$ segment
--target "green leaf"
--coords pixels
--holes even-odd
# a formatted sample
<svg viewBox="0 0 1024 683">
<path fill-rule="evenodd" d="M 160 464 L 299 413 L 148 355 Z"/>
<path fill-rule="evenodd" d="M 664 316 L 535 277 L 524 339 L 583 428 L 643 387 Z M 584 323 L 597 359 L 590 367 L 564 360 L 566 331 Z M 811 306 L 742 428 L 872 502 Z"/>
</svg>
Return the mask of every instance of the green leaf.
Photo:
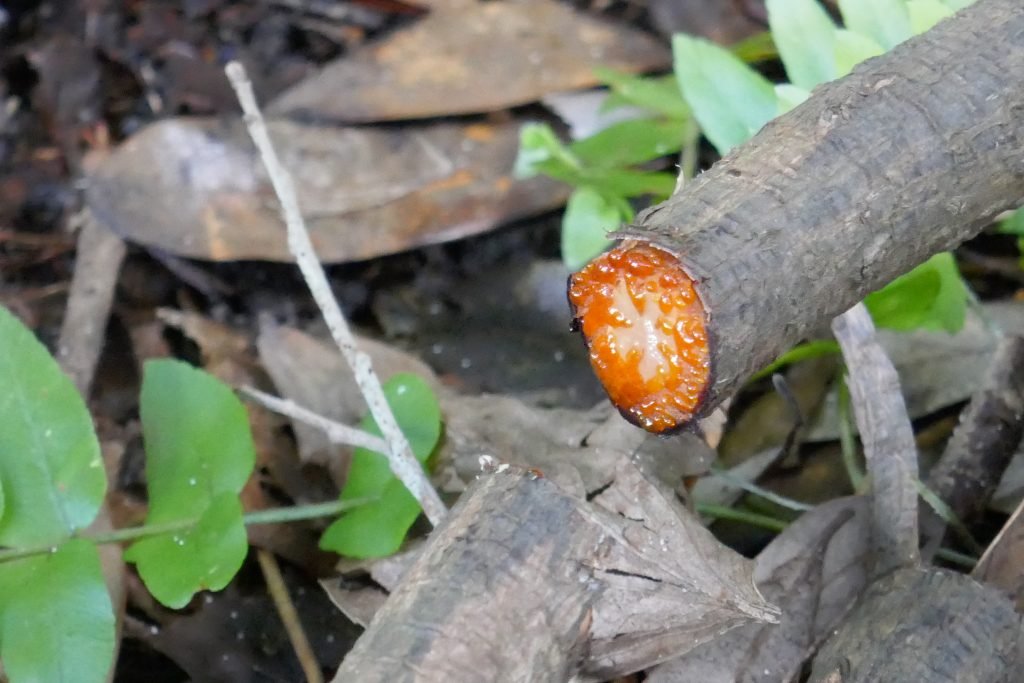
<svg viewBox="0 0 1024 683">
<path fill-rule="evenodd" d="M 0 657 L 6 674 L 13 683 L 38 681 L 48 683 L 101 683 L 105 681 L 113 661 L 115 638 L 115 618 L 95 545 L 86 539 L 74 539 L 63 544 L 54 553 L 0 563 Z"/>
<path fill-rule="evenodd" d="M 880 45 L 870 38 L 859 33 L 840 28 L 836 33 L 836 55 L 835 62 L 838 76 L 845 76 L 858 64 L 870 58 L 883 54 L 884 50 Z"/>
<path fill-rule="evenodd" d="M 195 525 L 186 530 L 142 539 L 125 551 L 125 559 L 135 563 L 148 589 L 162 604 L 174 608 L 181 608 L 187 605 L 198 590 L 221 590 L 229 583 L 241 567 L 248 551 L 248 546 L 241 503 L 236 492 L 225 492 L 213 498 L 207 505 Z"/>
<path fill-rule="evenodd" d="M 378 499 L 348 512 L 328 528 L 320 542 L 321 548 L 354 557 L 377 557 L 391 554 L 398 549 L 408 530 L 419 514 L 419 505 L 392 473 L 385 455 L 363 448 L 355 450 L 341 499 L 374 498 Z M 439 440 L 441 429 L 441 412 L 436 397 L 428 384 L 419 376 L 402 372 L 384 383 L 384 393 L 399 425 L 409 442 L 414 454 L 424 464 Z M 372 416 L 367 416 L 359 425 L 366 431 L 380 436 L 380 430 Z"/>
<path fill-rule="evenodd" d="M 561 235 L 561 250 L 563 262 L 572 270 L 578 269 L 609 246 L 613 242 L 607 236 L 608 231 L 618 228 L 622 218 L 619 207 L 616 203 L 609 201 L 599 192 L 589 187 L 580 187 L 575 190 L 569 200 L 563 217 Z"/>
<path fill-rule="evenodd" d="M 819 84 L 832 80 L 838 76 L 835 65 L 835 24 L 817 0 L 767 0 L 766 4 L 771 31 L 790 81 L 795 85 L 809 91 Z"/>
<path fill-rule="evenodd" d="M 869 37 L 887 50 L 904 41 L 912 35 L 909 14 L 904 0 L 839 0 L 839 5 L 846 28 Z"/>
<path fill-rule="evenodd" d="M 908 0 L 907 7 L 910 19 L 911 29 L 914 35 L 922 33 L 930 29 L 944 19 L 953 15 L 954 11 L 939 0 Z"/>
<path fill-rule="evenodd" d="M 540 167 L 545 164 L 555 164 L 568 170 L 578 170 L 579 162 L 573 158 L 569 151 L 547 123 L 527 123 L 520 129 L 520 142 L 517 157 L 514 164 L 514 173 L 516 177 L 523 178 L 531 177 L 540 173 L 549 173 Z"/>
<path fill-rule="evenodd" d="M 598 68 L 594 70 L 598 79 L 613 91 L 606 100 L 602 108 L 606 110 L 619 106 L 634 106 L 649 110 L 671 119 L 687 119 L 690 115 L 690 110 L 680 92 L 674 76 L 645 77 L 622 73 L 606 68 Z"/>
<path fill-rule="evenodd" d="M 641 164 L 677 152 L 681 149 L 685 123 L 678 120 L 664 120 L 634 119 L 614 124 L 588 137 L 571 144 L 569 148 L 574 157 L 589 168 L 615 168 Z"/>
<path fill-rule="evenodd" d="M 420 513 L 420 505 L 399 480 L 391 479 L 374 502 L 355 508 L 331 524 L 321 537 L 320 548 L 355 558 L 367 558 L 384 557 L 395 553 L 400 547 L 409 529 Z"/>
<path fill-rule="evenodd" d="M 706 40 L 678 34 L 673 39 L 675 73 L 684 96 L 706 136 L 721 154 L 749 139 L 766 123 L 778 114 L 778 105 L 773 86 L 770 82 L 726 50 Z"/>
<path fill-rule="evenodd" d="M 729 51 L 743 62 L 749 64 L 758 63 L 776 59 L 780 56 L 770 31 L 762 31 L 729 46 Z"/>
<path fill-rule="evenodd" d="M 1000 233 L 1007 234 L 1012 234 L 1020 236 L 1024 236 L 1024 206 L 1014 211 L 1006 218 L 997 222 L 997 228 Z"/>
<path fill-rule="evenodd" d="M 781 114 L 789 111 L 805 101 L 811 95 L 807 90 L 791 84 L 785 83 L 775 85 L 775 90 L 778 101 L 779 113 Z"/>
<path fill-rule="evenodd" d="M 578 185 L 590 186 L 599 191 L 607 197 L 619 196 L 632 197 L 643 195 L 652 195 L 657 198 L 666 198 L 674 191 L 676 180 L 675 174 L 662 172 L 642 171 L 630 169 L 598 169 L 588 170 L 580 175 Z"/>
<path fill-rule="evenodd" d="M 235 572 L 246 554 L 245 533 L 237 503 L 237 496 L 253 470 L 255 454 L 246 411 L 231 389 L 207 373 L 175 360 L 154 360 L 145 364 L 141 398 L 141 415 L 145 445 L 149 500 L 148 525 L 200 519 L 199 524 L 190 534 L 179 534 L 179 540 L 188 536 L 185 550 L 169 535 L 141 541 L 130 548 L 125 557 L 138 564 L 142 578 L 152 593 L 167 605 L 182 606 L 196 590 L 221 587 L 227 571 Z M 205 539 L 219 539 L 214 547 L 204 547 Z M 187 586 L 168 575 L 174 574 L 191 583 Z M 235 499 L 234 508 L 223 500 Z M 224 526 L 233 519 L 234 529 Z"/>
<path fill-rule="evenodd" d="M 864 301 L 878 326 L 898 330 L 908 330 L 922 328 L 955 332 L 962 328 L 966 315 L 968 293 L 951 254 L 943 253 L 936 255 L 910 272 L 896 279 L 880 291 L 870 294 Z"/>
<path fill-rule="evenodd" d="M 0 463 L 0 476 L 6 495 L 5 513 L 0 521 L 0 545 L 15 547 L 59 542 L 93 521 L 105 494 L 106 478 L 91 418 L 80 395 L 45 348 L 25 326 L 7 310 L 0 307 Z"/>
<path fill-rule="evenodd" d="M 975 0 L 945 0 L 945 4 L 951 8 L 955 12 L 974 4 Z"/>
</svg>

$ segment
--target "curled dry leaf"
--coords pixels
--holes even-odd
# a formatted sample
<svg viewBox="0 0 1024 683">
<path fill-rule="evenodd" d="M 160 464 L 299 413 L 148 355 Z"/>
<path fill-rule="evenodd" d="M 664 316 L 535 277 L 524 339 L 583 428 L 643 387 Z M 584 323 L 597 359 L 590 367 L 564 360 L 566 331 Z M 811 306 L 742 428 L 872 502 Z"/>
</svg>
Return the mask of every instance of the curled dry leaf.
<svg viewBox="0 0 1024 683">
<path fill-rule="evenodd" d="M 812 648 L 832 630 L 866 585 L 869 533 L 867 500 L 862 498 L 843 498 L 821 505 L 805 514 L 774 539 L 756 558 L 754 579 L 766 598 L 783 609 L 779 625 L 752 624 L 741 627 L 699 649 L 657 667 L 648 674 L 650 683 L 680 683 L 697 680 L 703 683 L 776 682 L 792 680 Z"/>
<path fill-rule="evenodd" d="M 510 176 L 518 144 L 518 123 L 433 124 L 379 130 L 308 125 L 274 120 L 267 123 L 284 165 L 292 174 L 318 256 L 325 262 L 360 260 L 484 232 L 502 222 L 552 208 L 565 200 L 568 191 L 556 182 L 542 178 L 519 180 Z M 170 119 L 151 125 L 124 143 L 89 174 L 86 199 L 98 220 L 123 238 L 183 256 L 215 260 L 261 259 L 291 261 L 276 199 L 242 123 L 205 119 Z"/>
<path fill-rule="evenodd" d="M 438 7 L 430 16 L 380 42 L 362 47 L 282 94 L 269 108 L 273 114 L 298 113 L 320 119 L 349 122 L 398 120 L 501 110 L 535 101 L 547 93 L 597 85 L 594 69 L 599 66 L 634 72 L 666 67 L 671 56 L 662 44 L 640 31 L 602 21 L 554 0 L 523 0 L 519 2 L 477 2 Z"/>
<path fill-rule="evenodd" d="M 616 469 L 614 483 L 595 498 L 594 522 L 601 525 L 611 542 L 587 564 L 604 586 L 600 599 L 594 605 L 587 673 L 600 677 L 609 677 L 670 659 L 709 641 L 731 629 L 752 622 L 778 623 L 779 611 L 762 597 L 753 580 L 753 564 L 718 541 L 678 500 L 675 495 L 647 476 L 636 464 L 625 459 Z M 613 514 L 615 523 L 605 521 L 600 508 Z"/>
</svg>

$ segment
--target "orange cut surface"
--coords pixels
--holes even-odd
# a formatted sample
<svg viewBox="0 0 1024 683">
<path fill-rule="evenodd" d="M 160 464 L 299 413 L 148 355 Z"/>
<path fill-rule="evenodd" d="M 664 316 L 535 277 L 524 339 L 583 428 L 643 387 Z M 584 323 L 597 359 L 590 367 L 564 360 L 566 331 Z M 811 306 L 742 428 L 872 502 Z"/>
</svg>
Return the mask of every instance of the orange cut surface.
<svg viewBox="0 0 1024 683">
<path fill-rule="evenodd" d="M 683 426 L 693 418 L 702 401 L 710 376 L 710 355 L 706 329 L 706 314 L 692 282 L 675 257 L 662 249 L 646 244 L 626 243 L 598 257 L 569 279 L 569 298 L 574 310 L 574 325 L 583 332 L 592 366 L 612 401 L 628 419 L 650 432 L 665 433 Z"/>
</svg>

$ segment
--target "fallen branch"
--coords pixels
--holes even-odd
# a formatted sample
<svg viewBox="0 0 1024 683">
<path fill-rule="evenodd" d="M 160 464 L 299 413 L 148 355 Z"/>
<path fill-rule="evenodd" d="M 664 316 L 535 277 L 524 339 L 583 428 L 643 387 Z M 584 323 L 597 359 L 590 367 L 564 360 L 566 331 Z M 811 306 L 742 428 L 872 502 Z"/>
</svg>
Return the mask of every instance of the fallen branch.
<svg viewBox="0 0 1024 683">
<path fill-rule="evenodd" d="M 560 490 L 552 481 L 529 470 L 505 465 L 493 466 L 468 488 L 443 525 L 437 528 L 337 672 L 334 682 L 444 681 L 452 683 L 502 680 L 561 683 L 577 675 L 602 681 L 636 671 L 684 653 L 734 627 L 753 622 L 777 622 L 778 611 L 764 601 L 752 583 L 752 563 L 721 544 L 669 493 L 662 492 L 632 463 L 624 460 L 616 471 L 615 482 L 591 503 Z"/>
<path fill-rule="evenodd" d="M 815 335 L 824 323 L 931 256 L 970 238 L 1002 211 L 1017 206 L 1024 194 L 1024 7 L 1018 0 L 981 0 L 935 28 L 856 68 L 850 76 L 821 86 L 799 107 L 768 124 L 759 134 L 661 204 L 647 210 L 615 236 L 628 241 L 575 276 L 571 295 L 597 370 L 614 401 L 629 418 L 652 431 L 669 431 L 709 412 L 748 378 L 798 341 Z M 648 244 L 667 257 L 664 269 L 652 267 L 641 248 Z M 648 336 L 625 333 L 641 324 L 665 332 L 654 345 Z M 684 277 L 687 282 L 665 290 L 652 272 Z M 635 348 L 655 362 L 630 367 L 630 351 Z M 686 295 L 692 287 L 703 305 L 695 309 Z M 633 260 L 648 261 L 629 271 Z M 632 392 L 615 393 L 624 383 Z"/>
<path fill-rule="evenodd" d="M 391 470 L 417 500 L 431 523 L 436 526 L 445 516 L 446 508 L 415 457 L 407 440 L 401 431 L 386 399 L 379 379 L 374 372 L 369 357 L 357 347 L 349 326 L 333 294 L 322 266 L 317 258 L 298 204 L 297 196 L 290 176 L 279 161 L 243 66 L 238 62 L 231 62 L 224 68 L 239 100 L 249 132 L 258 149 L 281 205 L 288 236 L 288 245 L 339 349 L 351 368 L 368 406 L 388 445 L 387 457 Z"/>
</svg>

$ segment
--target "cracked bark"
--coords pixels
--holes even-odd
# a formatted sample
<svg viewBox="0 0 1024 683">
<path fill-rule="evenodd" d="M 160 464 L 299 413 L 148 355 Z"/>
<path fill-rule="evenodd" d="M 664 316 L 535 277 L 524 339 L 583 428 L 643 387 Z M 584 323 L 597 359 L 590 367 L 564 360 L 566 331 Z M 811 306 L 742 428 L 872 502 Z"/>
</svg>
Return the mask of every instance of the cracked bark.
<svg viewBox="0 0 1024 683">
<path fill-rule="evenodd" d="M 705 415 L 749 377 L 795 343 L 814 334 L 833 317 L 934 254 L 956 246 L 1024 198 L 1024 6 L 1017 0 L 983 0 L 933 29 L 856 68 L 850 76 L 819 87 L 805 103 L 766 126 L 754 139 L 737 149 L 663 203 L 647 210 L 615 236 L 647 241 L 677 255 L 691 276 L 708 311 L 712 361 L 712 386 L 700 414 Z"/>
</svg>

